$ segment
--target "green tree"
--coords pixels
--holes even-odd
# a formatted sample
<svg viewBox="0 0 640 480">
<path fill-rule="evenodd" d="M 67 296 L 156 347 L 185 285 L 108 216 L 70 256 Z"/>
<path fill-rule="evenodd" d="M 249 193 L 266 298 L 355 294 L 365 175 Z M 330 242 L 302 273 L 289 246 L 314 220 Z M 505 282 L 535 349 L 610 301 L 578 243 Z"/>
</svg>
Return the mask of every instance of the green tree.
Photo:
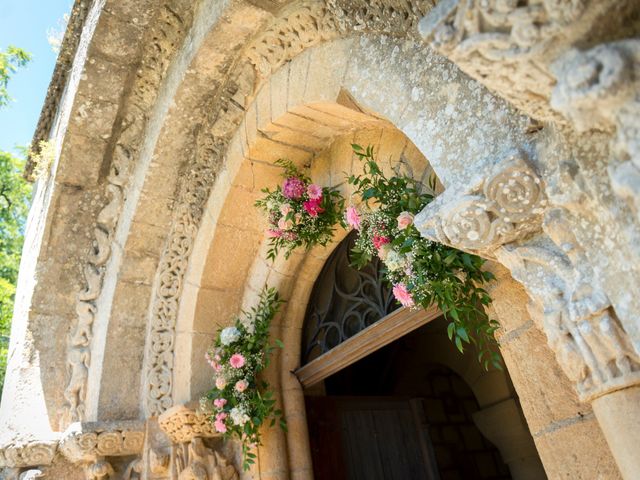
<svg viewBox="0 0 640 480">
<path fill-rule="evenodd" d="M 0 149 L 0 393 L 3 386 L 6 367 L 9 338 L 20 258 L 24 237 L 24 230 L 28 212 L 31 187 L 22 177 L 22 173 L 24 166 L 24 160 Z M 30 55 L 23 50 L 11 46 L 4 52 L 0 52 L 0 109 L 11 100 L 7 90 L 7 86 L 11 76 L 17 68 L 25 65 L 31 59 Z"/>
</svg>

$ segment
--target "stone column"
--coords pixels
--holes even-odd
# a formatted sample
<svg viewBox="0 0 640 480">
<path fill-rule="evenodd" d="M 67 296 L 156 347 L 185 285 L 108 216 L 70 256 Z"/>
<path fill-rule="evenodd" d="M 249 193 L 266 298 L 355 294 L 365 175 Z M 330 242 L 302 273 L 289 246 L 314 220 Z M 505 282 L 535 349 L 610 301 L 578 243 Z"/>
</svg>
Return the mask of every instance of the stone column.
<svg viewBox="0 0 640 480">
<path fill-rule="evenodd" d="M 632 446 L 640 445 L 640 428 L 634 428 L 640 420 L 640 405 L 637 387 L 640 383 L 640 356 L 623 327 L 588 258 L 574 236 L 575 220 L 566 209 L 550 206 L 544 190 L 544 185 L 533 166 L 532 160 L 523 152 L 508 152 L 487 175 L 482 175 L 471 185 L 451 187 L 417 216 L 415 221 L 423 236 L 485 257 L 498 260 L 510 270 L 513 277 L 523 284 L 530 298 L 529 310 L 534 322 L 545 334 L 559 364 L 572 382 L 581 401 L 593 403 L 594 411 L 618 465 L 626 479 L 635 478 L 640 470 L 640 457 Z"/>
</svg>

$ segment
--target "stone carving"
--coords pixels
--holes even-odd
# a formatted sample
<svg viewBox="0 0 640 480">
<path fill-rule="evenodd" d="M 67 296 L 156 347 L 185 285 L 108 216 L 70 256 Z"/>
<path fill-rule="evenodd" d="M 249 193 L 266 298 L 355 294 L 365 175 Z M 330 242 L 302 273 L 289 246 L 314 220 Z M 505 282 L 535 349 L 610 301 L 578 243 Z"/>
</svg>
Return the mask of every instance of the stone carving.
<svg viewBox="0 0 640 480">
<path fill-rule="evenodd" d="M 584 252 L 577 242 L 571 228 L 571 220 L 567 211 L 563 209 L 553 209 L 546 212 L 543 228 L 547 236 L 520 246 L 508 245 L 496 251 L 497 258 L 510 269 L 514 277 L 523 283 L 537 308 L 530 308 L 531 314 L 547 334 L 548 340 L 567 376 L 573 381 L 582 400 L 587 401 L 610 391 L 636 384 L 640 379 L 640 355 L 635 350 L 622 327 L 606 294 L 600 286 Z M 542 319 L 535 313 L 542 312 Z"/>
<path fill-rule="evenodd" d="M 127 467 L 123 475 L 123 480 L 141 480 L 142 478 L 143 467 L 143 463 L 141 459 L 137 458 L 131 462 Z"/>
<path fill-rule="evenodd" d="M 249 48 L 247 58 L 254 66 L 259 76 L 265 77 L 306 49 L 323 41 L 329 40 L 354 31 L 377 31 L 405 36 L 413 34 L 419 19 L 434 4 L 429 0 L 413 0 L 381 1 L 327 0 L 323 2 L 307 2 L 296 6 L 295 10 L 277 19 Z"/>
<path fill-rule="evenodd" d="M 640 121 L 640 41 L 634 39 L 598 46 L 590 50 L 583 52 L 574 49 L 568 52 L 552 65 L 552 69 L 558 80 L 551 99 L 551 106 L 568 118 L 580 133 L 591 129 L 616 130 L 610 146 L 613 157 L 608 169 L 613 191 L 627 202 L 640 216 Z"/>
<path fill-rule="evenodd" d="M 114 476 L 115 472 L 113 468 L 110 463 L 102 459 L 95 462 L 86 467 L 86 480 L 110 480 Z"/>
<path fill-rule="evenodd" d="M 49 441 L 38 441 L 21 444 L 16 442 L 2 447 L 0 450 L 0 468 L 21 468 L 37 466 L 45 466 L 51 464 L 56 454 L 58 447 L 58 442 L 54 440 Z"/>
<path fill-rule="evenodd" d="M 171 476 L 178 480 L 238 480 L 239 476 L 234 467 L 221 455 L 217 451 L 213 451 L 205 446 L 201 438 L 194 438 L 187 444 L 178 445 L 175 452 L 175 464 L 177 476 Z"/>
<path fill-rule="evenodd" d="M 127 421 L 104 424 L 98 423 L 76 423 L 71 425 L 64 434 L 60 442 L 60 451 L 68 459 L 73 462 L 95 462 L 97 458 L 116 456 L 122 456 L 138 454 L 142 451 L 144 442 L 144 427 L 141 421 Z"/>
<path fill-rule="evenodd" d="M 553 43 L 556 48 L 559 40 L 567 43 L 572 33 L 571 26 L 581 19 L 592 2 L 588 0 L 561 0 L 551 1 L 529 0 L 524 1 L 506 0 L 442 0 L 420 21 L 419 30 L 421 35 L 435 50 L 449 58 L 465 72 L 501 95 L 534 118 L 557 121 L 562 119 L 548 105 L 554 81 L 553 77 L 541 60 L 546 51 Z"/>
<path fill-rule="evenodd" d="M 173 443 L 186 443 L 197 437 L 215 437 L 219 435 L 212 426 L 211 422 L 206 414 L 195 411 L 183 405 L 179 405 L 171 408 L 158 417 L 159 427 L 169 436 Z"/>
<path fill-rule="evenodd" d="M 158 26 L 150 32 L 152 41 L 147 42 L 142 57 L 149 61 L 142 62 L 131 93 L 133 99 L 117 130 L 118 134 L 105 190 L 108 202 L 98 214 L 92 244 L 84 270 L 86 288 L 77 295 L 76 313 L 77 317 L 67 341 L 67 358 L 68 384 L 64 393 L 66 401 L 66 413 L 61 420 L 61 429 L 73 422 L 82 421 L 84 417 L 86 390 L 91 354 L 90 347 L 94 320 L 96 316 L 96 302 L 101 292 L 104 272 L 111 255 L 111 244 L 120 213 L 126 197 L 125 192 L 130 173 L 138 153 L 138 146 L 141 142 L 146 119 L 143 112 L 151 109 L 159 86 L 180 43 L 179 39 L 184 36 L 189 18 L 182 18 L 173 10 L 165 6 L 160 9 Z"/>
<path fill-rule="evenodd" d="M 513 241 L 539 229 L 542 219 L 542 213 L 547 202 L 543 190 L 541 180 L 526 160 L 526 154 L 515 151 L 494 167 L 492 174 L 479 182 L 468 192 L 447 192 L 417 215 L 415 221 L 423 235 L 455 247 L 489 254 L 501 245 Z"/>
<path fill-rule="evenodd" d="M 34 480 L 38 478 L 42 478 L 45 476 L 41 469 L 31 469 L 24 471 L 20 468 L 7 468 L 0 471 L 0 479 L 5 480 Z"/>
</svg>

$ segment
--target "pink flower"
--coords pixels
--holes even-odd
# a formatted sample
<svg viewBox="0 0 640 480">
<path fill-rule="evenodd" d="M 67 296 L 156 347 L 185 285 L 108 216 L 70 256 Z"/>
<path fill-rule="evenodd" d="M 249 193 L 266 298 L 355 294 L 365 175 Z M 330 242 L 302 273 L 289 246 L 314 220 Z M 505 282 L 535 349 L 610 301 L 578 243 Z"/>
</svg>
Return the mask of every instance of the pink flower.
<svg viewBox="0 0 640 480">
<path fill-rule="evenodd" d="M 282 217 L 278 222 L 278 228 L 285 231 L 291 229 L 293 226 L 293 222 L 292 220 L 288 220 L 287 221 L 285 217 Z"/>
<path fill-rule="evenodd" d="M 399 230 L 403 230 L 413 223 L 414 215 L 409 212 L 405 211 L 404 211 L 397 217 L 398 227 Z"/>
<path fill-rule="evenodd" d="M 374 246 L 377 250 L 380 250 L 383 245 L 388 244 L 390 243 L 390 239 L 388 237 L 384 236 L 374 235 L 373 240 L 372 239 Z"/>
<path fill-rule="evenodd" d="M 305 185 L 303 181 L 296 177 L 290 177 L 284 180 L 283 187 L 283 193 L 285 197 L 292 199 L 298 199 L 304 194 L 305 190 Z"/>
<path fill-rule="evenodd" d="M 245 380 L 243 379 L 236 382 L 235 387 L 236 390 L 241 393 L 245 391 L 248 387 L 248 382 Z"/>
<path fill-rule="evenodd" d="M 246 361 L 244 356 L 238 353 L 231 355 L 229 362 L 232 367 L 237 369 L 241 368 L 245 365 Z"/>
<path fill-rule="evenodd" d="M 296 241 L 298 237 L 298 236 L 295 232 L 289 231 L 283 233 L 282 237 L 285 241 L 292 242 Z"/>
<path fill-rule="evenodd" d="M 346 220 L 349 226 L 357 230 L 360 230 L 361 220 L 359 215 L 355 207 L 349 206 L 346 211 Z"/>
<path fill-rule="evenodd" d="M 216 420 L 215 418 L 214 426 L 217 432 L 222 433 L 226 433 L 227 429 L 227 428 L 224 421 L 226 419 L 227 415 L 226 413 L 220 413 L 216 415 Z"/>
<path fill-rule="evenodd" d="M 226 386 L 226 381 L 224 377 L 218 376 L 216 379 L 215 384 L 216 388 L 220 390 L 223 390 Z"/>
<path fill-rule="evenodd" d="M 307 188 L 307 193 L 310 199 L 315 200 L 320 200 L 322 197 L 322 187 L 316 184 L 310 184 Z"/>
<path fill-rule="evenodd" d="M 385 261 L 389 253 L 392 249 L 390 244 L 383 244 L 378 250 L 377 252 L 378 256 L 381 260 Z"/>
<path fill-rule="evenodd" d="M 213 403 L 216 408 L 221 409 L 226 405 L 227 401 L 226 399 L 222 398 L 216 398 Z"/>
<path fill-rule="evenodd" d="M 292 208 L 290 204 L 286 203 L 280 206 L 280 212 L 282 216 L 285 216 L 292 211 Z"/>
<path fill-rule="evenodd" d="M 396 299 L 405 307 L 414 307 L 415 303 L 412 297 L 405 284 L 401 283 L 393 285 L 393 293 Z"/>
<path fill-rule="evenodd" d="M 278 229 L 267 229 L 266 232 L 266 236 L 269 238 L 277 238 L 281 237 L 283 233 L 282 230 Z"/>
<path fill-rule="evenodd" d="M 304 201 L 303 206 L 305 210 L 309 215 L 313 217 L 317 217 L 319 214 L 324 212 L 325 211 L 321 206 L 320 208 L 320 204 L 319 200 L 310 200 L 305 202 Z"/>
</svg>

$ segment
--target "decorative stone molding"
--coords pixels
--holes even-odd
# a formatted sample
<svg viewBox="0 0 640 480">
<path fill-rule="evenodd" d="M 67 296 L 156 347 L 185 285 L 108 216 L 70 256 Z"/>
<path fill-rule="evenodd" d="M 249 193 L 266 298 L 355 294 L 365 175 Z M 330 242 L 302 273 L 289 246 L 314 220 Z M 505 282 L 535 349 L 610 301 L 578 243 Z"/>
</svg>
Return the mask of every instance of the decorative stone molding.
<svg viewBox="0 0 640 480">
<path fill-rule="evenodd" d="M 541 120 L 562 121 L 562 117 L 558 116 L 548 105 L 554 80 L 542 59 L 551 46 L 557 48 L 557 42 L 569 42 L 574 32 L 579 33 L 574 27 L 586 14 L 589 7 L 595 3 L 591 0 L 525 1 L 475 0 L 442 0 L 420 21 L 419 30 L 421 35 L 434 49 L 454 62 L 466 73 L 496 92 L 533 117 Z"/>
<path fill-rule="evenodd" d="M 551 106 L 568 118 L 580 133 L 591 129 L 612 130 L 616 132 L 610 146 L 612 157 L 608 170 L 613 190 L 620 197 L 626 200 L 640 218 L 640 132 L 640 41 L 636 39 L 601 45 L 586 51 L 570 50 L 551 66 L 557 78 L 557 84 L 553 91 Z"/>
<path fill-rule="evenodd" d="M 58 440 L 50 440 L 48 441 L 35 441 L 23 443 L 16 442 L 0 447 L 0 468 L 12 468 L 16 469 L 29 467 L 50 465 L 52 462 L 58 450 Z"/>
<path fill-rule="evenodd" d="M 141 454 L 144 443 L 144 423 L 139 421 L 125 421 L 104 423 L 100 422 L 90 423 L 74 423 L 64 433 L 60 441 L 60 452 L 70 461 L 74 463 L 83 462 L 93 462 L 97 459 L 103 457 L 123 456 Z"/>
<path fill-rule="evenodd" d="M 425 0 L 402 0 L 393 5 L 386 2 L 327 0 L 324 5 L 317 2 L 307 2 L 296 5 L 295 10 L 287 10 L 248 47 L 246 56 L 238 60 L 236 67 L 229 75 L 230 80 L 220 88 L 219 103 L 211 108 L 219 113 L 198 139 L 194 159 L 185 173 L 174 211 L 174 216 L 166 247 L 160 259 L 152 303 L 145 357 L 144 372 L 145 408 L 148 415 L 159 415 L 172 406 L 175 331 L 179 302 L 193 244 L 203 216 L 204 207 L 216 177 L 215 173 L 223 160 L 229 142 L 242 120 L 246 98 L 250 98 L 259 88 L 261 81 L 277 68 L 307 48 L 328 39 L 351 34 L 355 31 L 369 31 L 400 36 L 410 36 L 420 17 L 430 8 L 432 2 Z"/>
<path fill-rule="evenodd" d="M 527 235 L 540 229 L 542 220 L 542 214 L 547 203 L 540 178 L 531 167 L 524 152 L 512 152 L 495 166 L 489 176 L 476 182 L 471 189 L 464 191 L 447 191 L 416 216 L 415 223 L 422 235 L 452 246 L 490 256 L 492 251 L 504 244 L 523 238 Z"/>
<path fill-rule="evenodd" d="M 96 302 L 101 293 L 104 273 L 111 254 L 113 236 L 126 198 L 126 190 L 131 171 L 135 162 L 147 120 L 144 112 L 149 111 L 156 97 L 149 92 L 157 92 L 163 78 L 186 30 L 187 18 L 182 18 L 167 6 L 159 9 L 157 27 L 150 32 L 152 40 L 145 44 L 140 67 L 132 90 L 129 108 L 122 114 L 122 119 L 115 127 L 117 141 L 112 156 L 105 189 L 107 203 L 98 214 L 91 248 L 83 268 L 85 287 L 77 296 L 76 319 L 67 340 L 67 369 L 68 383 L 64 392 L 66 414 L 61 420 L 61 429 L 65 428 L 72 422 L 82 421 L 85 417 L 86 392 L 91 356 L 91 341 L 93 337 L 93 325 L 97 312 Z"/>
<path fill-rule="evenodd" d="M 159 416 L 158 420 L 161 430 L 170 438 L 173 443 L 186 443 L 197 437 L 216 437 L 220 436 L 213 427 L 209 418 L 206 414 L 193 410 L 184 405 L 178 405 L 169 409 Z"/>
<path fill-rule="evenodd" d="M 507 245 L 495 252 L 498 259 L 511 270 L 512 275 L 525 286 L 532 300 L 529 310 L 533 318 L 544 331 L 561 367 L 573 382 L 582 401 L 589 401 L 606 393 L 640 383 L 640 355 L 634 348 L 627 334 L 622 327 L 613 307 L 592 269 L 584 251 L 579 245 L 572 231 L 572 220 L 567 210 L 556 208 L 546 212 L 543 227 L 545 234 L 523 245 Z"/>
</svg>

